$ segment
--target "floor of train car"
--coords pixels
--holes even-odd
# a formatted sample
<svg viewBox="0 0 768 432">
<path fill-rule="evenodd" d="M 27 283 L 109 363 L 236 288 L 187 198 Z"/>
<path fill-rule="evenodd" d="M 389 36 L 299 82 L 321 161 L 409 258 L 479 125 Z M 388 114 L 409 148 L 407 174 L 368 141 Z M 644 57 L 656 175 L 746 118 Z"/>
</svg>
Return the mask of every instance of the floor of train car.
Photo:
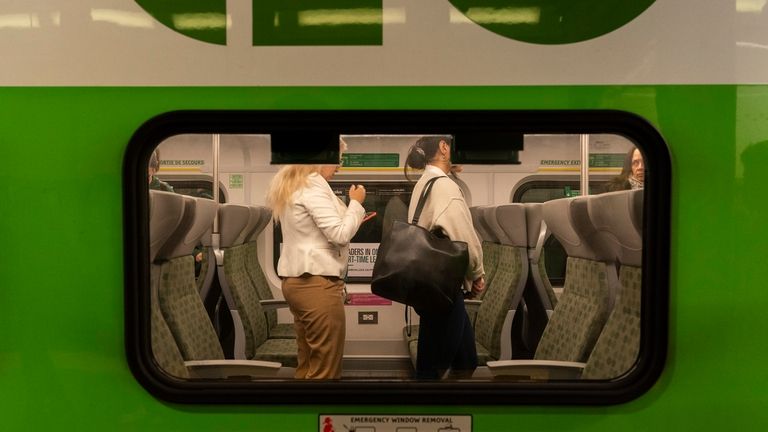
<svg viewBox="0 0 768 432">
<path fill-rule="evenodd" d="M 355 340 L 346 340 L 342 371 L 342 380 L 411 380 L 414 376 L 413 365 L 402 340 L 369 341 Z M 471 379 L 484 379 L 492 378 L 487 367 L 478 367 Z M 296 369 L 283 367 L 278 374 L 278 378 L 292 378 Z"/>
</svg>

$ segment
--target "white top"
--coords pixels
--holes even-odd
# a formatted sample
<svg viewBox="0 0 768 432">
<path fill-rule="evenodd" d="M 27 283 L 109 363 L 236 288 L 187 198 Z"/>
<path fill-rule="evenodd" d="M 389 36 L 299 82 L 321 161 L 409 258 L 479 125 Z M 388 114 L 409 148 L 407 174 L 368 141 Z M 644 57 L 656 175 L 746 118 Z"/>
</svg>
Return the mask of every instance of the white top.
<svg viewBox="0 0 768 432">
<path fill-rule="evenodd" d="M 280 216 L 280 221 L 283 238 L 283 245 L 277 268 L 278 275 L 282 277 L 297 277 L 305 274 L 344 277 L 347 271 L 348 247 L 350 241 L 357 231 L 365 214 L 365 210 L 359 202 L 352 199 L 348 207 L 335 195 L 326 180 L 317 173 L 309 174 L 307 186 L 295 192 L 292 198 L 292 203 L 285 208 Z"/>
<path fill-rule="evenodd" d="M 473 281 L 484 275 L 482 247 L 473 226 L 470 212 L 460 188 L 455 182 L 451 180 L 437 180 L 434 184 L 420 216 L 418 225 L 431 231 L 439 229 L 453 241 L 463 241 L 468 244 L 469 262 L 465 277 L 469 281 Z M 441 169 L 432 165 L 427 165 L 422 176 L 414 187 L 408 211 L 408 220 L 412 221 L 419 198 L 427 181 L 434 177 L 441 176 L 448 177 Z"/>
</svg>

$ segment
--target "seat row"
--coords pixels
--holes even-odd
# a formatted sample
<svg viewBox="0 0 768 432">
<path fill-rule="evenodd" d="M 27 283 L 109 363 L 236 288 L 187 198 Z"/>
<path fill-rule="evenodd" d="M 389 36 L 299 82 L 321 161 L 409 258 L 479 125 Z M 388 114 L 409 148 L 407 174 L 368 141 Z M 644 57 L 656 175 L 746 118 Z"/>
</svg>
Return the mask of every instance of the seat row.
<svg viewBox="0 0 768 432">
<path fill-rule="evenodd" d="M 640 342 L 640 313 L 642 253 L 642 190 L 613 192 L 599 195 L 559 199 L 540 204 L 542 219 L 538 245 L 548 230 L 561 243 L 567 254 L 565 280 L 562 294 L 553 308 L 540 339 L 537 343 L 533 360 L 511 360 L 491 361 L 487 363 L 494 376 L 523 376 L 541 378 L 563 378 L 608 379 L 617 377 L 629 371 L 637 359 Z M 530 260 L 530 268 L 539 267 L 542 261 Z M 538 291 L 540 299 L 545 300 L 547 296 Z"/>
<path fill-rule="evenodd" d="M 282 366 L 295 366 L 297 350 L 292 328 L 277 324 L 274 309 L 266 312 L 259 297 L 271 298 L 271 293 L 257 260 L 248 258 L 256 255 L 256 238 L 269 220 L 269 209 L 228 204 L 220 206 L 209 200 L 150 190 L 150 244 L 151 330 L 153 355 L 160 367 L 172 375 L 183 377 L 271 376 Z M 218 283 L 224 296 L 235 328 L 234 359 L 226 359 L 219 337 L 203 303 L 204 296 Z M 217 213 L 221 232 L 219 248 L 214 244 L 211 229 Z M 195 277 L 195 256 L 199 250 L 203 258 L 199 276 Z M 281 303 L 273 300 L 264 303 Z"/>
</svg>

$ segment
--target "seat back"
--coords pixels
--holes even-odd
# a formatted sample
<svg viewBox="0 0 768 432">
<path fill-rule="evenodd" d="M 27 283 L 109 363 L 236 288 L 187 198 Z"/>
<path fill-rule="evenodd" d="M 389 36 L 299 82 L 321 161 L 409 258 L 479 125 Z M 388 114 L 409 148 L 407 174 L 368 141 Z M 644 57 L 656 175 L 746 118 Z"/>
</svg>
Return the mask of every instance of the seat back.
<svg viewBox="0 0 768 432">
<path fill-rule="evenodd" d="M 261 300 L 267 300 L 275 298 L 258 259 L 258 237 L 271 220 L 272 214 L 270 208 L 259 206 L 250 208 L 252 215 L 256 221 L 254 228 L 245 240 L 245 266 L 247 273 L 251 280 L 252 284 L 256 290 L 257 297 Z M 268 328 L 274 328 L 277 324 L 277 310 L 269 310 L 265 312 L 268 323 Z"/>
<path fill-rule="evenodd" d="M 256 227 L 259 222 L 259 215 L 247 206 L 232 204 L 225 204 L 220 206 L 219 213 L 222 260 L 218 265 L 217 272 L 222 291 L 233 316 L 233 320 L 235 327 L 235 358 L 253 358 L 256 348 L 268 338 L 268 324 L 262 307 L 259 302 L 259 298 L 246 269 L 246 239 Z M 238 326 L 243 330 L 242 340 L 238 335 Z"/>
<path fill-rule="evenodd" d="M 523 313 L 515 313 L 512 332 L 513 359 L 531 359 L 534 355 L 541 337 L 556 304 L 557 298 L 547 275 L 544 258 L 544 244 L 550 234 L 543 220 L 542 203 L 525 203 L 527 233 L 526 246 L 527 250 L 528 276 L 523 293 Z"/>
<path fill-rule="evenodd" d="M 619 289 L 615 305 L 595 346 L 588 360 L 582 375 L 583 379 L 608 379 L 615 378 L 629 371 L 637 360 L 639 352 L 640 340 L 641 287 L 642 283 L 642 242 L 641 223 L 636 223 L 637 216 L 642 214 L 642 190 L 609 193 L 596 196 L 589 203 L 589 213 L 594 222 L 596 229 L 602 233 L 602 238 L 612 249 L 620 266 L 619 279 Z"/>
<path fill-rule="evenodd" d="M 490 229 L 486 220 L 488 214 L 485 208 L 488 206 L 477 206 L 475 207 L 470 207 L 470 213 L 472 217 L 473 225 L 479 237 L 483 254 L 483 265 L 485 272 L 485 282 L 488 287 L 491 284 L 499 263 L 499 249 L 497 248 L 498 240 Z M 484 294 L 480 295 L 481 300 Z"/>
<path fill-rule="evenodd" d="M 149 199 L 150 258 L 150 305 L 151 311 L 150 326 L 152 355 L 160 368 L 170 375 L 186 379 L 189 375 L 184 364 L 184 360 L 169 328 L 160 311 L 157 294 L 162 265 L 154 263 L 158 253 L 172 235 L 181 221 L 184 209 L 184 200 L 182 196 L 173 193 L 150 190 Z"/>
<path fill-rule="evenodd" d="M 543 214 L 543 205 L 540 203 L 526 203 L 526 216 L 528 232 L 527 243 L 532 280 L 533 285 L 532 288 L 537 294 L 543 307 L 550 316 L 557 302 L 557 297 L 547 275 L 544 252 L 544 244 L 551 233 L 544 221 Z"/>
<path fill-rule="evenodd" d="M 519 306 L 528 272 L 526 245 L 526 223 L 524 206 L 520 204 L 507 204 L 484 209 L 486 223 L 500 243 L 495 246 L 498 250 L 499 261 L 492 284 L 487 285 L 486 293 L 478 310 L 475 325 L 475 335 L 477 343 L 487 348 L 489 358 L 480 360 L 494 360 L 511 358 L 510 332 L 513 316 Z"/>
<path fill-rule="evenodd" d="M 564 291 L 543 333 L 534 357 L 541 360 L 586 361 L 604 325 L 612 305 L 613 291 L 618 283 L 617 276 L 612 263 L 606 264 L 611 259 L 611 254 L 597 242 L 592 241 L 597 233 L 589 218 L 587 207 L 588 197 L 577 197 L 549 201 L 543 204 L 543 214 L 545 223 L 563 246 L 568 256 L 566 270 Z"/>
<path fill-rule="evenodd" d="M 184 197 L 184 210 L 180 224 L 169 240 L 169 244 L 162 248 L 157 258 L 162 264 L 157 296 L 161 312 L 185 360 L 199 360 L 224 359 L 223 351 L 200 298 L 195 280 L 193 251 L 200 238 L 213 221 L 217 204 L 209 200 Z"/>
</svg>

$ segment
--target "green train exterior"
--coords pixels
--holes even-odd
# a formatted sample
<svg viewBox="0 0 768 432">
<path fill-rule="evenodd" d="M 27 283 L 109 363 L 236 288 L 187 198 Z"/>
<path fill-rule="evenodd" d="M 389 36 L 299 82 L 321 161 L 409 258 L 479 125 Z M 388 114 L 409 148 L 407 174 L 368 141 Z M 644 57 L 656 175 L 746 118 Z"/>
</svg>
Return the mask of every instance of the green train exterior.
<svg viewBox="0 0 768 432">
<path fill-rule="evenodd" d="M 768 271 L 763 262 L 768 253 L 768 205 L 764 198 L 768 152 L 768 86 L 761 82 L 628 84 L 499 84 L 429 85 L 405 82 L 400 85 L 340 85 L 308 82 L 303 85 L 191 85 L 151 82 L 122 85 L 104 80 L 87 85 L 87 77 L 40 79 L 4 74 L 0 91 L 0 159 L 5 163 L 0 177 L 4 193 L 0 222 L 2 290 L 0 296 L 0 401 L 4 430 L 246 430 L 250 431 L 317 430 L 318 414 L 472 414 L 473 431 L 540 430 L 762 430 L 768 427 L 768 345 L 765 340 Z M 157 399 L 140 384 L 129 369 L 125 343 L 123 204 L 123 158 L 132 136 L 145 122 L 162 113 L 181 110 L 621 110 L 647 119 L 665 139 L 671 159 L 669 313 L 667 357 L 661 376 L 649 390 L 632 401 L 613 405 L 476 405 L 469 397 L 463 405 L 269 404 L 258 405 L 176 404 Z"/>
</svg>

